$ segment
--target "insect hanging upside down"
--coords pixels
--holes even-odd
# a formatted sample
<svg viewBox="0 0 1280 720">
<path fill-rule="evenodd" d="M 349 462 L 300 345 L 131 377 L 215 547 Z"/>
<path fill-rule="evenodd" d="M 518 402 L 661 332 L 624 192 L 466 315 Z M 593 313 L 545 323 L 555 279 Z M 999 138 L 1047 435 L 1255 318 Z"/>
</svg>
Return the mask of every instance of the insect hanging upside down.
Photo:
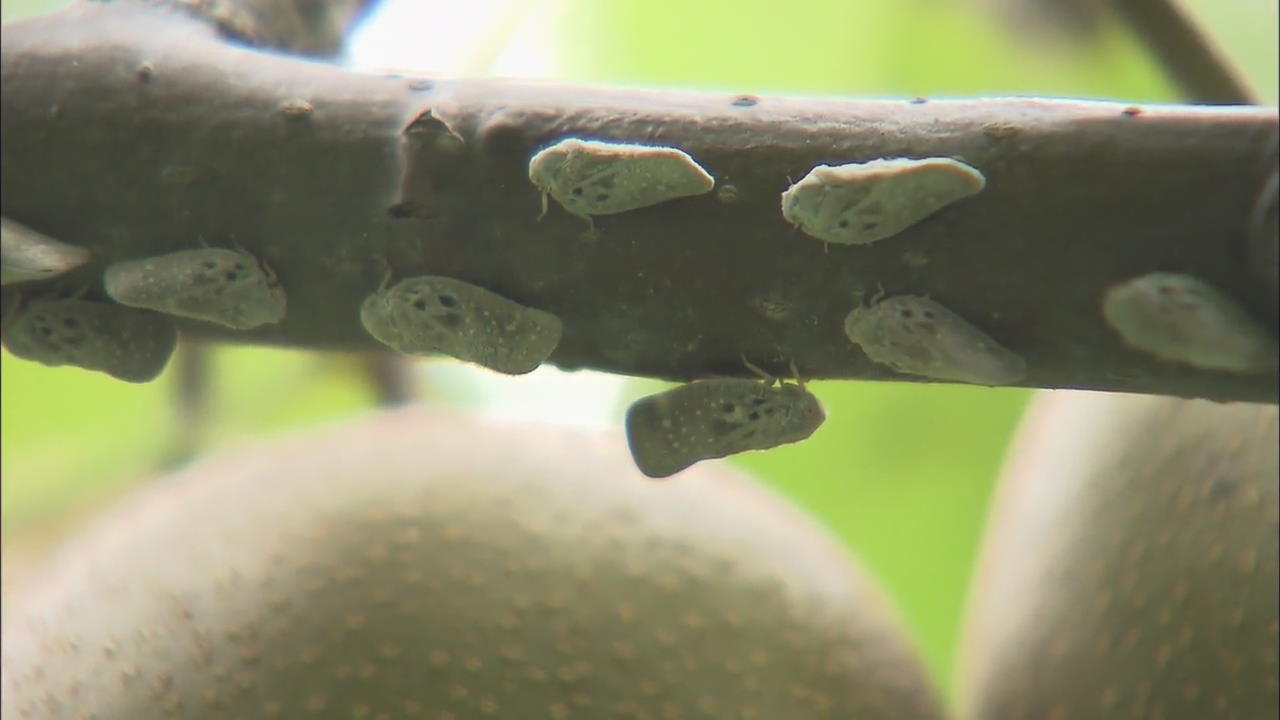
<svg viewBox="0 0 1280 720">
<path fill-rule="evenodd" d="M 206 247 L 179 251 L 161 255 L 116 262 L 106 268 L 103 278 L 106 293 L 120 304 L 213 323 L 238 330 L 245 330 L 282 321 L 286 313 L 286 296 L 274 273 L 254 255 L 239 249 Z"/>
<path fill-rule="evenodd" d="M 22 301 L 5 323 L 3 334 L 4 345 L 15 356 L 53 367 L 72 366 L 103 373 L 127 382 L 141 383 L 153 380 L 162 372 L 177 344 L 177 330 L 169 319 L 161 314 L 111 303 L 94 302 L 72 298 L 48 297 Z"/>
<path fill-rule="evenodd" d="M 636 466 L 647 476 L 657 478 L 670 476 L 702 460 L 724 457 L 751 450 L 762 450 L 807 439 L 825 421 L 825 414 L 817 398 L 800 383 L 774 385 L 776 379 L 747 364 L 765 377 L 764 382 L 745 379 L 716 379 L 695 381 L 636 401 L 628 410 L 625 423 L 628 442 Z"/>
<path fill-rule="evenodd" d="M 1013 384 L 1026 377 L 1027 365 L 1023 358 L 1005 347 L 959 315 L 927 297 L 910 295 L 899 295 L 886 298 L 873 298 L 870 304 L 857 306 L 845 317 L 844 328 L 847 338 L 861 349 L 870 360 L 885 365 L 898 372 L 944 381 L 993 386 Z"/>
<path fill-rule="evenodd" d="M 1280 366 L 1280 346 L 1272 329 L 1256 321 L 1245 307 L 1230 296 L 1201 279 L 1181 273 L 1153 272 L 1112 285 L 1103 295 L 1101 309 L 1105 321 L 1127 346 L 1165 361 L 1203 370 L 1249 374 L 1274 373 Z"/>
<path fill-rule="evenodd" d="M 506 374 L 525 374 L 539 367 L 558 346 L 563 330 L 561 319 L 548 312 L 525 306 L 484 288 L 457 279 L 441 276 L 417 276 L 381 288 L 366 298 L 360 309 L 360 319 L 367 332 L 381 343 L 401 353 L 412 355 L 443 354 Z"/>
</svg>

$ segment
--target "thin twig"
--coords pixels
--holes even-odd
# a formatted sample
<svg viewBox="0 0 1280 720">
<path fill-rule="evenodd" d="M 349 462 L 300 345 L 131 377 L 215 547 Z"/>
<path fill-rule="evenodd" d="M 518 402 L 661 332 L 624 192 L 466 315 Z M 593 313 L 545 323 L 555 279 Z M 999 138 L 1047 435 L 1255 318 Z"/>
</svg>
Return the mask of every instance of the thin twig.
<svg viewBox="0 0 1280 720">
<path fill-rule="evenodd" d="M 361 356 L 361 364 L 370 387 L 374 390 L 377 404 L 386 407 L 405 405 L 418 400 L 417 379 L 413 364 L 410 360 L 387 353 L 369 353 Z"/>
<path fill-rule="evenodd" d="M 162 459 L 162 468 L 175 467 L 188 461 L 198 453 L 206 438 L 211 409 L 211 394 L 212 372 L 209 361 L 210 347 L 204 343 L 185 340 L 180 343 L 172 361 L 173 387 L 171 398 L 174 420 L 167 448 Z"/>
<path fill-rule="evenodd" d="M 1116 0 L 1113 7 L 1152 51 L 1173 82 L 1180 87 L 1187 101 L 1204 104 L 1259 104 L 1257 95 L 1231 63 L 1178 0 Z"/>
</svg>

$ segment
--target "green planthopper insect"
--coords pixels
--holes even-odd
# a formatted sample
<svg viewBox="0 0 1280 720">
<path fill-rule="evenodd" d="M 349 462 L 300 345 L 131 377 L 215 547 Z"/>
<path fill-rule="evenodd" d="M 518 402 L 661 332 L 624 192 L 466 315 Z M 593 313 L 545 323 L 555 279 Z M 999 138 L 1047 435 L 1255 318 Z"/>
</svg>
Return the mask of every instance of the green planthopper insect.
<svg viewBox="0 0 1280 720">
<path fill-rule="evenodd" d="M 982 173 L 966 164 L 949 158 L 927 158 L 923 159 L 885 159 L 835 166 L 817 165 L 803 178 L 789 187 L 781 196 L 781 208 L 784 218 L 810 236 L 832 243 L 859 245 L 869 244 L 895 235 L 956 201 L 981 191 L 987 183 Z"/>
<path fill-rule="evenodd" d="M 241 330 L 279 322 L 285 317 L 286 303 L 285 293 L 273 274 L 252 255 L 242 250 L 219 248 L 199 248 L 139 259 L 113 263 L 103 272 L 106 293 L 122 305 L 153 310 L 176 316 L 206 321 Z"/>
<path fill-rule="evenodd" d="M 456 279 L 439 276 L 420 276 L 406 279 L 377 291 L 366 299 L 360 309 L 361 322 L 371 336 L 393 349 L 406 354 L 444 354 L 506 374 L 524 374 L 537 368 L 554 351 L 562 335 L 562 323 L 554 314 L 525 306 L 485 289 Z"/>
<path fill-rule="evenodd" d="M 543 209 L 545 214 L 548 195 L 554 198 L 570 213 L 590 220 L 590 216 L 615 214 L 661 203 L 678 198 L 711 192 L 715 184 L 714 178 L 687 153 L 675 148 L 572 139 L 563 140 L 536 153 L 529 163 L 529 178 L 543 193 Z"/>
<path fill-rule="evenodd" d="M 169 319 L 157 313 L 113 304 L 71 299 L 33 299 L 22 303 L 4 325 L 4 344 L 15 356 L 51 366 L 70 365 L 104 373 L 121 380 L 138 383 L 151 381 L 163 370 L 176 345 L 177 331 Z"/>
<path fill-rule="evenodd" d="M 87 249 L 64 243 L 37 232 L 9 218 L 0 218 L 0 286 L 53 278 L 83 265 L 90 259 L 91 255 Z"/>
<path fill-rule="evenodd" d="M 1006 385 L 1017 381 L 1026 376 L 1026 363 L 1021 357 L 1005 348 L 963 318 L 932 300 L 923 296 L 902 295 L 886 298 L 854 309 L 846 318 L 844 327 L 847 337 L 861 348 L 868 358 L 899 372 L 941 380 L 987 385 Z"/>
<path fill-rule="evenodd" d="M 625 421 L 628 444 L 637 467 L 647 476 L 657 478 L 670 476 L 702 460 L 724 457 L 751 450 L 762 450 L 807 439 L 825 421 L 825 414 L 817 398 L 800 383 L 775 385 L 770 377 L 764 382 L 745 379 L 715 379 L 695 381 L 636 401 L 628 410 Z"/>
<path fill-rule="evenodd" d="M 1275 372 L 1280 363 L 1277 336 L 1253 319 L 1239 303 L 1200 279 L 1184 274 L 1156 272 L 1141 276 L 1116 284 L 1105 292 L 1101 310 L 1106 321 L 1128 346 L 1162 359 L 1202 369 L 1251 374 Z"/>
</svg>

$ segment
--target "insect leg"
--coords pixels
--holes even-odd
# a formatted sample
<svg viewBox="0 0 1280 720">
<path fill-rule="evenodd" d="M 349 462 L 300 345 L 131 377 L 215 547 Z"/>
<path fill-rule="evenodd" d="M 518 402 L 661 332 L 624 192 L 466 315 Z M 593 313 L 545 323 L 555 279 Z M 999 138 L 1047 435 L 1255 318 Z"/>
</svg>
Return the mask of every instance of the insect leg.
<svg viewBox="0 0 1280 720">
<path fill-rule="evenodd" d="M 789 362 L 789 363 L 792 374 L 801 390 L 806 390 L 805 386 L 805 382 L 802 377 L 795 361 L 793 357 Z"/>
<path fill-rule="evenodd" d="M 777 382 L 779 379 L 771 375 L 758 366 L 750 362 L 743 352 L 740 356 L 745 366 L 753 372 L 762 378 L 763 382 L 761 388 L 761 396 Z"/>
</svg>

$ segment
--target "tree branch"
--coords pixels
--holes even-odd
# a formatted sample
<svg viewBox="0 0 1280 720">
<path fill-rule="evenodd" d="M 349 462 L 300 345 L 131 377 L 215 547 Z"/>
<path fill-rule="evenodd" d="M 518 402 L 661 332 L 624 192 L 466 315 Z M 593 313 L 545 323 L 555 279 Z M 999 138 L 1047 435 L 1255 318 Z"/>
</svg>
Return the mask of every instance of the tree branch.
<svg viewBox="0 0 1280 720">
<path fill-rule="evenodd" d="M 1191 102 L 1211 104 L 1255 104 L 1259 101 L 1255 92 L 1238 73 L 1178 0 L 1117 0 L 1112 5 L 1134 33 L 1144 42 L 1174 83 L 1180 87 L 1185 98 Z"/>
<path fill-rule="evenodd" d="M 347 34 L 379 0 L 148 0 L 159 5 L 167 5 L 187 12 L 212 24 L 223 37 L 259 48 L 273 49 L 280 52 L 317 58 L 333 58 L 342 54 Z"/>
<path fill-rule="evenodd" d="M 557 315 L 565 322 L 555 365 L 675 379 L 720 375 L 750 377 L 742 356 L 780 375 L 792 358 L 807 377 L 911 380 L 867 359 L 842 334 L 844 316 L 878 291 L 927 295 L 972 322 L 1028 362 L 1025 386 L 1082 388 L 1275 402 L 1278 377 L 1196 372 L 1128 349 L 1102 322 L 1099 298 L 1114 283 L 1154 270 L 1192 273 L 1233 294 L 1260 320 L 1276 321 L 1276 297 L 1249 254 L 1250 210 L 1267 176 L 1277 134 L 1276 108 L 1146 107 L 1024 99 L 924 102 L 759 98 L 579 88 L 540 83 L 370 76 L 230 46 L 182 14 L 118 3 L 89 5 L 3 27 L 1 202 L 4 216 L 93 251 L 94 261 L 62 279 L 100 293 L 102 267 L 111 262 L 211 244 L 238 244 L 269 263 L 288 293 L 287 320 L 240 333 L 189 320 L 178 323 L 190 337 L 350 351 L 382 349 L 360 326 L 358 306 L 383 281 L 388 263 L 397 277 L 430 274 L 453 276 Z M 893 237 L 869 246 L 830 246 L 792 229 L 780 215 L 779 194 L 816 164 L 933 156 L 957 158 L 986 174 L 986 189 Z M 557 206 L 539 223 L 539 192 L 527 181 L 528 160 L 535 152 L 567 136 L 671 146 L 685 150 L 717 178 L 716 192 L 595 219 L 598 238 L 588 239 L 585 223 Z"/>
</svg>

